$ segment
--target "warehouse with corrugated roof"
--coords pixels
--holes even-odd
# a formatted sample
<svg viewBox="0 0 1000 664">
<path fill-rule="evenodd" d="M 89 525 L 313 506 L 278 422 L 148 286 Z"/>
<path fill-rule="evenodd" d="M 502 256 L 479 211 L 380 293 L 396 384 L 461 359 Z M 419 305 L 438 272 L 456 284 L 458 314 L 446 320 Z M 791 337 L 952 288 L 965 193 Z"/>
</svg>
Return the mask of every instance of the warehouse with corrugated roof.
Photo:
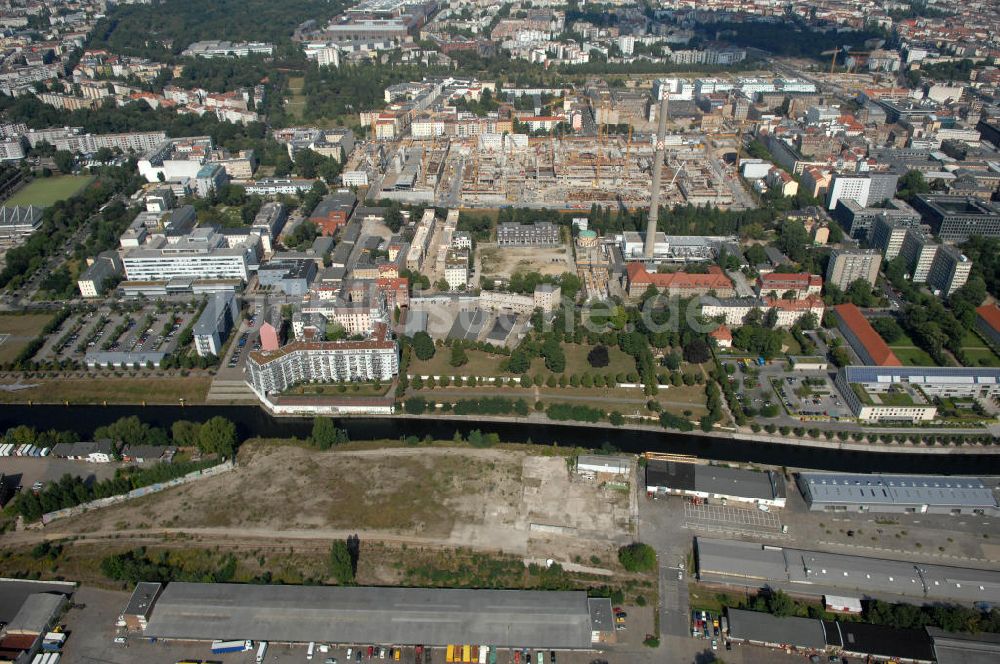
<svg viewBox="0 0 1000 664">
<path fill-rule="evenodd" d="M 930 513 L 960 515 L 965 514 L 996 515 L 1000 513 L 993 489 L 982 478 L 921 475 L 851 474 L 811 472 L 798 473 L 797 484 L 811 511 L 894 513 Z"/>
<path fill-rule="evenodd" d="M 441 646 L 451 643 L 480 643 L 503 647 L 524 647 L 570 650 L 591 650 L 594 644 L 614 636 L 614 624 L 601 624 L 600 615 L 611 615 L 610 599 L 588 598 L 586 592 L 351 587 L 176 583 L 168 584 L 156 601 L 143 636 L 152 638 L 196 641 L 225 640 L 247 640 L 286 643 L 324 642 L 350 644 L 418 645 Z"/>
<path fill-rule="evenodd" d="M 647 493 L 651 495 L 668 494 L 768 505 L 775 507 L 784 507 L 786 500 L 784 481 L 780 474 L 773 471 L 757 471 L 723 466 L 660 460 L 650 460 L 645 468 Z"/>
<path fill-rule="evenodd" d="M 857 594 L 863 597 L 904 597 L 928 603 L 944 601 L 972 604 L 979 602 L 1000 604 L 1000 572 L 943 565 L 921 564 L 905 561 L 798 549 L 748 542 L 697 537 L 695 542 L 699 580 L 744 588 L 777 588 L 803 595 Z"/>
</svg>

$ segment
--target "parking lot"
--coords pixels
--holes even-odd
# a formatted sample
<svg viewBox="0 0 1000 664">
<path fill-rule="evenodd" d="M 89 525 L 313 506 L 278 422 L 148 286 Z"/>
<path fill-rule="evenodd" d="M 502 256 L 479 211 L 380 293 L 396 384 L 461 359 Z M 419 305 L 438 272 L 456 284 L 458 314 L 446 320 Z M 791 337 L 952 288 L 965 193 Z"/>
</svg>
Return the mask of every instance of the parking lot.
<svg viewBox="0 0 1000 664">
<path fill-rule="evenodd" d="M 261 346 L 260 337 L 261 314 L 253 311 L 249 320 L 241 319 L 240 324 L 235 333 L 236 337 L 229 350 L 229 357 L 225 363 L 226 369 L 239 369 L 245 365 L 246 357 L 249 352 L 260 350 Z"/>
<path fill-rule="evenodd" d="M 49 457 L 0 457 L 0 472 L 14 481 L 27 490 L 36 482 L 48 483 L 57 481 L 65 474 L 100 480 L 112 478 L 115 471 L 122 464 L 114 463 L 91 463 L 66 459 Z"/>
<path fill-rule="evenodd" d="M 822 372 L 810 372 L 789 375 L 785 374 L 772 377 L 770 382 L 789 415 L 820 419 L 835 419 L 852 416 L 850 411 L 830 377 Z"/>
<path fill-rule="evenodd" d="M 738 507 L 730 505 L 704 504 L 695 504 L 684 502 L 685 527 L 693 529 L 721 532 L 732 532 L 762 535 L 768 533 L 775 536 L 780 533 L 781 523 L 777 513 L 773 511 L 764 512 L 759 509 Z"/>
<path fill-rule="evenodd" d="M 103 306 L 90 308 L 73 314 L 54 332 L 50 334 L 34 359 L 38 361 L 64 362 L 69 361 L 83 362 L 87 353 L 95 351 L 148 352 L 161 352 L 170 353 L 176 350 L 180 332 L 194 321 L 198 308 L 196 301 L 189 302 L 173 302 L 166 304 L 132 302 L 120 307 Z"/>
</svg>

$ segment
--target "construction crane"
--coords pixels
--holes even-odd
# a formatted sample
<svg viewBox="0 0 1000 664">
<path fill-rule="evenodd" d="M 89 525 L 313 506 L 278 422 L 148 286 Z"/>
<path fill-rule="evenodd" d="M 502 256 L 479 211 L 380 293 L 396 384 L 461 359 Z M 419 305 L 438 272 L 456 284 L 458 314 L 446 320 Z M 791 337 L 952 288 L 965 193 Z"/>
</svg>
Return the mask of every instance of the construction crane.
<svg viewBox="0 0 1000 664">
<path fill-rule="evenodd" d="M 832 51 L 825 51 L 821 52 L 821 55 L 826 55 L 832 53 L 830 72 L 831 76 L 834 73 L 836 64 L 836 60 L 841 51 L 845 51 L 845 55 L 849 54 L 851 46 L 849 45 L 844 45 L 843 47 L 839 47 L 831 50 Z"/>
<path fill-rule="evenodd" d="M 739 171 L 741 156 L 744 145 L 743 133 L 747 121 L 745 119 L 741 121 L 736 137 L 737 151 L 734 166 L 737 172 Z"/>
<path fill-rule="evenodd" d="M 599 162 L 601 154 L 601 137 L 603 125 L 598 124 L 597 129 L 597 139 L 595 145 L 595 153 L 593 166 L 594 170 L 594 175 L 593 188 L 597 189 L 599 185 Z"/>
<path fill-rule="evenodd" d="M 628 134 L 624 156 L 622 163 L 622 181 L 624 182 L 628 179 L 629 171 L 629 162 L 632 140 L 632 135 L 633 127 L 631 123 L 628 124 Z"/>
</svg>

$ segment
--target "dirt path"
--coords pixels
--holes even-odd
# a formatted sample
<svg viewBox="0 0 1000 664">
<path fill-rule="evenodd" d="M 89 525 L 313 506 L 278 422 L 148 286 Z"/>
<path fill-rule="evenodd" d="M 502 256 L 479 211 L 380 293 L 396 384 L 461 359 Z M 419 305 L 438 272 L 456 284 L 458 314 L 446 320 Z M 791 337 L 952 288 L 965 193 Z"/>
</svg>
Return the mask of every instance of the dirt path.
<svg viewBox="0 0 1000 664">
<path fill-rule="evenodd" d="M 440 539 L 376 531 L 360 531 L 355 529 L 287 530 L 280 531 L 280 538 L 276 538 L 277 532 L 268 529 L 224 528 L 160 528 L 98 531 L 81 534 L 70 531 L 61 531 L 52 529 L 22 531 L 5 535 L 2 542 L 7 545 L 31 545 L 39 542 L 70 539 L 75 543 L 84 543 L 102 541 L 163 544 L 195 541 L 202 539 L 212 542 L 229 541 L 255 549 L 283 549 L 288 547 L 288 541 L 322 544 L 322 548 L 326 549 L 331 541 L 356 535 L 364 540 L 398 544 L 446 547 L 455 544 Z"/>
</svg>

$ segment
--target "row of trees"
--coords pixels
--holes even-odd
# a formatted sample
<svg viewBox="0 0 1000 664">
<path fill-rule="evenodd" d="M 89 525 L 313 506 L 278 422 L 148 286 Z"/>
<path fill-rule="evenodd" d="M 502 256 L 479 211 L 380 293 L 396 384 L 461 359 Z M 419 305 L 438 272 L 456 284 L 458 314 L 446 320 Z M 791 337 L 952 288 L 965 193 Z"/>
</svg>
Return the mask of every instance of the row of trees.
<svg viewBox="0 0 1000 664">
<path fill-rule="evenodd" d="M 65 474 L 58 482 L 54 482 L 38 493 L 30 492 L 20 492 L 14 502 L 14 510 L 28 521 L 36 521 L 46 513 L 75 506 L 98 499 L 123 494 L 135 489 L 170 480 L 213 465 L 215 461 L 160 463 L 147 468 L 131 467 L 119 468 L 111 479 L 89 483 L 81 477 Z"/>
<path fill-rule="evenodd" d="M 150 582 L 167 583 L 173 581 L 208 583 L 223 583 L 233 581 L 237 570 L 237 560 L 231 553 L 223 556 L 221 560 L 204 566 L 186 564 L 183 560 L 167 551 L 163 551 L 154 556 L 143 547 L 134 550 L 107 556 L 101 560 L 101 571 L 106 577 L 132 586 L 140 582 Z"/>
</svg>

